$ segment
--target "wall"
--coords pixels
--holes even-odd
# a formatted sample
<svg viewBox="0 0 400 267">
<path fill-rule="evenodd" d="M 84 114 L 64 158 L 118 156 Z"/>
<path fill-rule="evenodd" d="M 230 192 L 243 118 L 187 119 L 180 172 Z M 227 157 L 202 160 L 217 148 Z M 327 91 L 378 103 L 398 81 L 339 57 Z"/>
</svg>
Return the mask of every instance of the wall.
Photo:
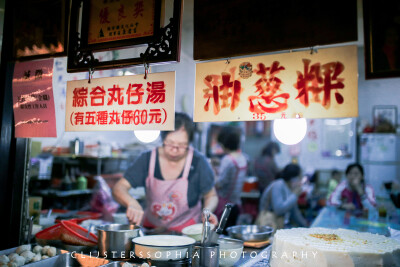
<svg viewBox="0 0 400 267">
<path fill-rule="evenodd" d="M 365 80 L 365 73 L 364 46 L 364 39 L 362 5 L 362 0 L 358 0 L 358 41 L 354 43 L 358 45 L 358 103 L 359 117 L 356 119 L 357 123 L 354 127 L 354 132 L 360 133 L 363 128 L 366 124 L 372 124 L 372 110 L 375 105 L 396 105 L 399 113 L 400 109 L 400 90 L 399 86 L 400 82 L 400 78 L 380 79 Z M 310 173 L 316 169 L 329 169 L 336 168 L 342 170 L 346 169 L 346 165 L 358 159 L 354 155 L 350 158 L 323 158 L 320 154 L 320 150 L 311 153 L 308 148 L 309 142 L 306 137 L 298 146 L 291 146 L 281 145 L 282 153 L 276 158 L 280 167 L 285 166 L 291 159 L 291 150 L 300 150 L 298 158 L 303 170 Z M 318 136 L 321 136 L 323 124 L 322 119 L 316 119 L 316 131 Z M 354 134 L 354 145 L 355 147 L 356 136 Z M 322 141 L 320 139 L 317 144 L 320 146 Z M 273 135 L 271 139 L 275 139 Z"/>
<path fill-rule="evenodd" d="M 195 62 L 193 58 L 193 0 L 185 0 L 184 4 L 182 30 L 181 51 L 181 59 L 179 63 L 154 66 L 151 69 L 152 72 L 176 71 L 176 110 L 186 112 L 191 115 L 193 114 L 194 91 L 195 75 Z M 400 78 L 386 79 L 365 80 L 363 38 L 362 0 L 358 0 L 358 18 L 359 40 L 353 44 L 357 44 L 359 47 L 358 52 L 359 74 L 359 113 L 358 124 L 372 123 L 372 109 L 374 105 L 397 105 L 399 110 L 400 89 L 397 87 L 400 82 Z M 78 136 L 85 141 L 89 142 L 104 141 L 113 141 L 125 145 L 137 141 L 131 132 L 110 132 L 92 133 L 88 132 L 76 133 L 66 133 L 62 137 L 64 126 L 64 111 L 61 109 L 57 109 L 57 124 L 59 139 L 49 138 L 42 138 L 37 140 L 42 141 L 44 145 L 53 145 L 57 143 L 67 145 L 70 140 Z M 314 153 L 306 153 L 307 149 L 307 144 L 303 143 L 300 146 L 304 148 L 300 158 L 300 163 L 304 165 L 304 169 L 310 170 L 314 168 L 331 168 L 335 167 L 343 170 L 349 162 L 355 160 L 355 156 L 347 160 L 329 159 L 323 159 Z M 290 159 L 289 151 L 290 147 L 283 146 L 280 161 L 280 165 L 285 165 Z M 209 123 L 203 123 L 199 125 L 203 129 L 202 144 L 203 152 L 206 138 L 206 130 Z M 62 96 L 63 85 L 55 86 L 53 90 L 58 90 L 59 99 L 55 100 L 62 104 Z M 251 148 L 250 155 L 257 155 L 261 148 L 259 145 Z M 143 66 L 139 66 L 129 69 L 135 73 L 143 73 Z M 87 77 L 87 73 L 81 73 L 74 77 L 82 79 Z M 104 75 L 114 76 L 118 74 L 117 71 L 110 73 L 104 73 Z M 318 125 L 318 131 L 321 131 L 322 123 L 316 120 Z M 270 137 L 266 135 L 265 140 L 260 140 L 264 145 Z M 64 79 L 75 79 L 69 75 L 65 75 Z M 95 72 L 95 77 L 100 74 Z M 315 162 L 318 162 L 318 166 L 315 166 Z"/>
</svg>

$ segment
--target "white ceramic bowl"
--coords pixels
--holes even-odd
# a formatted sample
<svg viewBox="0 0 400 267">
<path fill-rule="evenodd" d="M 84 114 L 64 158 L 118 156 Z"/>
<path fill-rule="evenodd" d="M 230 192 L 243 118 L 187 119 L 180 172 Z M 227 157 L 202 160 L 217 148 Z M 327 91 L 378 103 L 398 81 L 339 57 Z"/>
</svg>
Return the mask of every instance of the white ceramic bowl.
<svg viewBox="0 0 400 267">
<path fill-rule="evenodd" d="M 184 236 L 170 235 L 150 235 L 146 236 L 138 237 L 132 239 L 134 246 L 134 254 L 140 258 L 163 261 L 174 260 L 179 260 L 192 255 L 187 255 L 189 249 L 196 241 L 192 238 Z"/>
<path fill-rule="evenodd" d="M 221 266 L 232 266 L 242 257 L 243 247 L 244 249 L 243 241 L 241 240 L 229 238 L 219 238 L 218 241 L 220 253 L 219 264 Z"/>
<path fill-rule="evenodd" d="M 194 224 L 186 227 L 182 229 L 182 234 L 183 234 L 196 240 L 197 241 L 201 241 L 201 240 L 203 225 L 202 223 L 197 223 L 199 224 Z M 211 224 L 211 230 L 213 230 L 215 226 Z"/>
</svg>

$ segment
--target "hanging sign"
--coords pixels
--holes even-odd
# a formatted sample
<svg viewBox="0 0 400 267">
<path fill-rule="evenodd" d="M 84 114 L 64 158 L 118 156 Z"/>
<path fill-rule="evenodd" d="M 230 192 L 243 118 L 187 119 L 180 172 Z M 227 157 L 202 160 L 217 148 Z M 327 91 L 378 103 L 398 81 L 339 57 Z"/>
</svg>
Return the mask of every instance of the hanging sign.
<svg viewBox="0 0 400 267">
<path fill-rule="evenodd" d="M 154 32 L 154 24 L 156 4 L 154 0 L 129 0 L 107 1 L 90 0 L 90 9 L 88 31 L 88 44 L 92 44 L 113 41 L 150 36 L 153 36 Z"/>
<path fill-rule="evenodd" d="M 15 122 L 15 138 L 46 137 L 57 137 L 55 113 L 52 82 L 53 72 L 53 59 L 46 60 L 23 62 L 15 64 L 12 86 L 13 96 L 13 106 Z"/>
<path fill-rule="evenodd" d="M 336 48 L 320 49 L 316 52 L 305 51 L 261 56 L 196 64 L 194 121 L 236 121 L 269 120 L 285 118 L 299 118 L 358 117 L 358 85 L 357 46 L 346 46 Z"/>
<path fill-rule="evenodd" d="M 66 108 L 66 131 L 116 131 L 149 130 L 155 129 L 160 130 L 174 130 L 175 86 L 175 72 L 160 73 L 148 74 L 146 80 L 143 75 L 135 75 L 92 79 L 90 84 L 88 80 L 70 81 L 67 82 Z"/>
</svg>

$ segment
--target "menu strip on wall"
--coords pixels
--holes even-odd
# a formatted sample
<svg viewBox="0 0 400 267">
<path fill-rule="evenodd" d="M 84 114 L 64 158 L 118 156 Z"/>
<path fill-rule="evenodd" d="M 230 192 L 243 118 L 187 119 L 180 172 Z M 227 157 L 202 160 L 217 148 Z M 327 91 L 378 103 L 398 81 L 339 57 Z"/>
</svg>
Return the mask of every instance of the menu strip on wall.
<svg viewBox="0 0 400 267">
<path fill-rule="evenodd" d="M 13 105 L 15 124 L 15 138 L 46 137 L 57 137 L 55 112 L 52 81 L 53 73 L 53 59 L 16 63 L 14 68 L 13 83 Z"/>
</svg>

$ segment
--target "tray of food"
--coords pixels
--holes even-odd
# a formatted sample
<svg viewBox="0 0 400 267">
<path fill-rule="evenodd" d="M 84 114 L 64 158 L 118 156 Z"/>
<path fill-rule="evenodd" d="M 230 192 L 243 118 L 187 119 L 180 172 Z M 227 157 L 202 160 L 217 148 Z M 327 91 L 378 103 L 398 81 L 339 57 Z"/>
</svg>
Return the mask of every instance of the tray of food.
<svg viewBox="0 0 400 267">
<path fill-rule="evenodd" d="M 45 260 L 54 257 L 59 254 L 60 254 L 60 250 L 55 247 L 51 246 L 42 246 L 35 244 L 27 244 L 1 251 L 0 252 L 0 266 L 6 265 L 11 266 L 22 266 L 29 265 L 33 263 L 41 263 Z M 45 266 L 43 265 L 36 265 L 39 266 Z"/>
</svg>

